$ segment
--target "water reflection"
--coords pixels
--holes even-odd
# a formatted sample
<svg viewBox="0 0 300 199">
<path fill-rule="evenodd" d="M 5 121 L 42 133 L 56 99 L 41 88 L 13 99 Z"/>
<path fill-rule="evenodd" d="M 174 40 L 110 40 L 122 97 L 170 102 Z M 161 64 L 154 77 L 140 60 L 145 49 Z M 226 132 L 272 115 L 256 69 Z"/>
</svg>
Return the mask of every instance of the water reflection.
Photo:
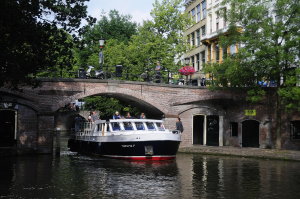
<svg viewBox="0 0 300 199">
<path fill-rule="evenodd" d="M 60 157 L 47 156 L 6 158 L 0 159 L 0 198 L 135 198 L 252 198 L 300 198 L 299 190 L 300 178 L 300 162 L 291 162 L 224 157 L 180 154 L 175 161 L 139 162 L 105 159 L 95 157 L 81 156 L 63 150 Z"/>
<path fill-rule="evenodd" d="M 240 158 L 219 157 L 205 156 L 201 156 L 193 155 L 193 173 L 192 175 L 193 197 L 209 198 L 299 198 L 300 196 L 299 192 L 300 174 L 299 169 L 300 164 L 297 162 L 271 161 L 272 160 L 259 160 Z"/>
</svg>

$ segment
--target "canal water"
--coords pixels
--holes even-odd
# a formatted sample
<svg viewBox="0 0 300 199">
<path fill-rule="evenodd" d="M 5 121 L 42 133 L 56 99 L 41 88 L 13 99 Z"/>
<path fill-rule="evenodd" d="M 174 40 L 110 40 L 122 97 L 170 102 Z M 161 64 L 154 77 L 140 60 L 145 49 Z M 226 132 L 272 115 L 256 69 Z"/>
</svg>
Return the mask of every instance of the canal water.
<svg viewBox="0 0 300 199">
<path fill-rule="evenodd" d="M 162 161 L 150 162 L 136 161 L 136 162 L 78 155 L 67 150 L 65 141 L 61 141 L 62 149 L 59 157 L 48 155 L 7 158 L 0 158 L 0 198 L 155 198 L 164 199 L 173 198 L 243 198 L 268 198 L 272 199 L 277 198 L 300 198 L 300 162 L 263 160 L 220 156 L 210 156 L 195 154 L 178 154 L 175 161 Z"/>
</svg>

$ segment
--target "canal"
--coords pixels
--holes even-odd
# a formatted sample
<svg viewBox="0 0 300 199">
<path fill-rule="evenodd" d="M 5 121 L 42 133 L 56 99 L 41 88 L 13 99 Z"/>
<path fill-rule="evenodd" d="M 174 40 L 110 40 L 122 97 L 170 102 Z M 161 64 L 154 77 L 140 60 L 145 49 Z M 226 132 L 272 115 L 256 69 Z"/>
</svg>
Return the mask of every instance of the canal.
<svg viewBox="0 0 300 199">
<path fill-rule="evenodd" d="M 61 139 L 62 146 L 61 155 L 58 157 L 47 155 L 10 158 L 0 158 L 0 198 L 174 198 L 260 198 L 300 198 L 300 162 L 251 159 L 221 156 L 208 156 L 196 154 L 178 154 L 177 159 L 173 161 L 139 162 L 117 160 L 86 156 L 82 156 L 69 152 L 66 147 L 66 139 Z"/>
</svg>

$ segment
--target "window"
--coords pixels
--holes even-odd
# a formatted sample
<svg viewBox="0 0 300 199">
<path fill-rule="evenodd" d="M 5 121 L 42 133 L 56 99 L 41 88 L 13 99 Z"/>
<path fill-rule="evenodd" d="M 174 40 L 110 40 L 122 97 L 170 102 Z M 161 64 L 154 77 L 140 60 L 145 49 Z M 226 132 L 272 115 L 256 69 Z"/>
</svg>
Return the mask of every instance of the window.
<svg viewBox="0 0 300 199">
<path fill-rule="evenodd" d="M 209 15 L 209 25 L 210 33 L 212 33 L 212 17 L 213 16 Z"/>
<path fill-rule="evenodd" d="M 159 131 L 165 131 L 165 129 L 162 123 L 156 123 L 157 126 Z"/>
<path fill-rule="evenodd" d="M 196 14 L 195 9 L 194 7 L 191 11 L 192 18 L 195 22 L 196 20 Z"/>
<path fill-rule="evenodd" d="M 202 65 L 205 64 L 205 51 L 203 51 L 200 53 L 201 57 L 201 61 Z"/>
<path fill-rule="evenodd" d="M 215 47 L 215 51 L 216 61 L 219 62 L 220 58 L 220 51 L 218 43 Z"/>
<path fill-rule="evenodd" d="M 120 129 L 120 124 L 115 122 L 111 123 L 113 131 L 120 131 L 121 127 Z"/>
<path fill-rule="evenodd" d="M 223 50 L 223 59 L 226 59 L 227 57 L 227 47 L 225 47 L 221 50 Z"/>
<path fill-rule="evenodd" d="M 190 44 L 190 35 L 187 35 L 187 44 Z"/>
<path fill-rule="evenodd" d="M 218 11 L 216 11 L 216 19 L 219 19 L 220 15 L 220 12 Z"/>
<path fill-rule="evenodd" d="M 198 4 L 196 8 L 197 10 L 197 21 L 198 23 L 201 19 L 200 11 L 201 9 L 200 8 L 200 4 Z"/>
<path fill-rule="evenodd" d="M 145 130 L 145 128 L 142 122 L 135 122 L 135 123 L 137 130 Z"/>
<path fill-rule="evenodd" d="M 198 54 L 200 53 L 196 54 L 196 59 L 197 67 L 195 68 L 197 72 L 198 71 L 200 70 L 200 54 Z"/>
<path fill-rule="evenodd" d="M 204 0 L 201 2 L 202 12 L 202 19 L 205 19 L 206 17 L 206 0 Z"/>
<path fill-rule="evenodd" d="M 201 27 L 201 32 L 202 36 L 205 36 L 206 34 L 206 29 L 205 25 Z"/>
<path fill-rule="evenodd" d="M 146 122 L 146 127 L 147 125 L 148 130 L 155 130 L 155 128 L 154 123 L 150 122 Z"/>
<path fill-rule="evenodd" d="M 197 46 L 200 46 L 200 30 L 199 28 L 196 32 L 196 36 L 197 42 L 196 40 L 197 44 L 196 42 Z"/>
<path fill-rule="evenodd" d="M 231 45 L 230 48 L 230 54 L 232 55 L 236 53 L 236 46 L 235 45 Z"/>
<path fill-rule="evenodd" d="M 291 139 L 294 140 L 300 140 L 300 120 L 296 121 L 291 121 L 290 126 L 290 131 Z"/>
<path fill-rule="evenodd" d="M 225 7 L 223 10 L 223 14 L 224 18 L 223 21 L 224 19 L 223 23 L 223 27 L 226 27 L 227 23 L 227 10 Z"/>
<path fill-rule="evenodd" d="M 216 31 L 220 30 L 219 29 L 219 22 L 217 22 L 216 25 Z"/>
<path fill-rule="evenodd" d="M 194 31 L 191 35 L 191 45 L 194 46 L 195 44 L 195 36 Z"/>
<path fill-rule="evenodd" d="M 133 127 L 131 122 L 125 122 L 123 123 L 124 125 L 124 129 L 127 130 L 133 130 Z"/>
<path fill-rule="evenodd" d="M 192 61 L 192 65 L 195 69 L 195 61 L 194 56 L 191 57 Z"/>
<path fill-rule="evenodd" d="M 238 123 L 236 122 L 230 122 L 230 127 L 231 137 L 238 137 Z"/>
</svg>

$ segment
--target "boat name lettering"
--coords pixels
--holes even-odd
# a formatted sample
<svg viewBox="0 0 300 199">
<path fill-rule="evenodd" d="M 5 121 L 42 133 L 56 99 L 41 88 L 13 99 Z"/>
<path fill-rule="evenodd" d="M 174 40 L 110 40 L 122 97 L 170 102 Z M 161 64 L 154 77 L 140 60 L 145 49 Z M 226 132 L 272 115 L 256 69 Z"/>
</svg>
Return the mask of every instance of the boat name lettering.
<svg viewBox="0 0 300 199">
<path fill-rule="evenodd" d="M 135 147 L 135 144 L 131 145 L 120 145 L 124 148 L 131 147 Z"/>
</svg>

